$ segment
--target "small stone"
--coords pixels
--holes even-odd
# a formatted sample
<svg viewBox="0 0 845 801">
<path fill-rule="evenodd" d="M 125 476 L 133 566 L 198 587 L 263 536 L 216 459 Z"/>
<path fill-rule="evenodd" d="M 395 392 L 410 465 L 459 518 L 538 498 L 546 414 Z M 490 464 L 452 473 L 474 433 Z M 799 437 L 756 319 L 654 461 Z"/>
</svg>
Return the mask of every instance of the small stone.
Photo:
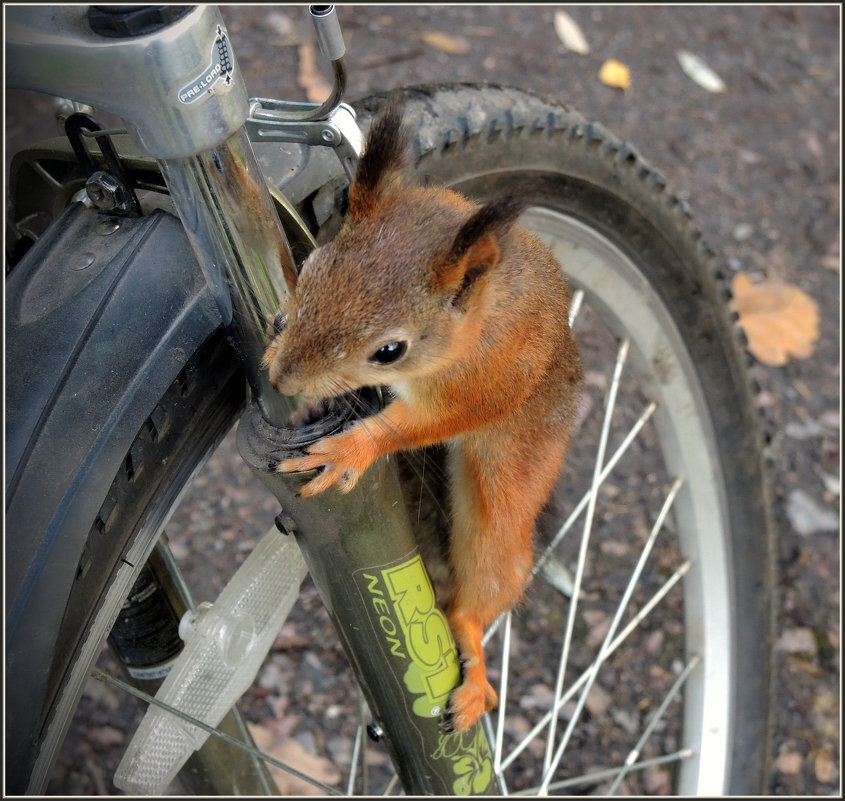
<svg viewBox="0 0 845 801">
<path fill-rule="evenodd" d="M 839 530 L 839 516 L 831 510 L 823 507 L 804 491 L 797 488 L 790 493 L 787 503 L 787 514 L 794 529 L 799 535 L 805 536 L 819 532 Z"/>
<path fill-rule="evenodd" d="M 612 696 L 597 684 L 594 684 L 591 688 L 586 700 L 585 705 L 593 718 L 597 718 L 605 713 L 612 703 Z"/>
<path fill-rule="evenodd" d="M 747 223 L 742 223 L 734 227 L 733 236 L 736 241 L 741 242 L 749 239 L 753 233 L 753 227 Z"/>
<path fill-rule="evenodd" d="M 787 423 L 785 427 L 786 435 L 796 439 L 805 440 L 824 435 L 824 428 L 816 421 L 811 419 L 800 423 L 794 422 Z"/>
<path fill-rule="evenodd" d="M 519 703 L 523 709 L 531 709 L 535 708 L 543 710 L 551 709 L 554 702 L 554 693 L 552 689 L 543 684 L 536 684 L 526 693 L 521 696 Z"/>
<path fill-rule="evenodd" d="M 817 651 L 817 646 L 815 637 L 811 629 L 807 628 L 792 628 L 784 630 L 776 644 L 776 650 L 791 653 L 804 653 L 815 655 Z"/>
</svg>

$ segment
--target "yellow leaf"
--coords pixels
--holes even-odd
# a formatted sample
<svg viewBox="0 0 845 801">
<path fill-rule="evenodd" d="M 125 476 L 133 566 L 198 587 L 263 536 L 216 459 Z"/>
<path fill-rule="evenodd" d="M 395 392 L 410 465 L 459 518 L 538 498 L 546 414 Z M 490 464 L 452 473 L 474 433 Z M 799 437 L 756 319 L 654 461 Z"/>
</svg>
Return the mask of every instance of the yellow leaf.
<svg viewBox="0 0 845 801">
<path fill-rule="evenodd" d="M 811 357 L 818 335 L 819 312 L 817 304 L 798 287 L 776 279 L 771 279 L 755 284 L 744 273 L 737 273 L 732 284 L 733 297 L 730 306 L 739 316 L 739 325 L 744 329 L 748 339 L 748 347 L 751 354 L 761 362 L 770 366 L 784 366 L 790 358 L 805 359 Z"/>
<path fill-rule="evenodd" d="M 435 31 L 427 31 L 418 35 L 420 39 L 433 48 L 445 53 L 453 55 L 458 55 L 468 53 L 471 48 L 470 43 L 465 38 L 451 35 Z"/>
<path fill-rule="evenodd" d="M 607 85 L 617 88 L 626 89 L 631 86 L 630 72 L 629 68 L 625 65 L 615 60 L 611 59 L 605 62 L 600 69 L 599 76 L 600 80 Z"/>
</svg>

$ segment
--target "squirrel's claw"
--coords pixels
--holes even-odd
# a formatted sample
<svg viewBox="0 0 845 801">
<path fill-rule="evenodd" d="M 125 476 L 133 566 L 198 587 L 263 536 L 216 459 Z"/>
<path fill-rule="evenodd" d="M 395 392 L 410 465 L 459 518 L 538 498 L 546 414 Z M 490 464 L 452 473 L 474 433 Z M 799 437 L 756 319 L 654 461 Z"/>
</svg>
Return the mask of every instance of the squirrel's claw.
<svg viewBox="0 0 845 801">
<path fill-rule="evenodd" d="M 446 727 L 452 731 L 465 731 L 481 718 L 484 712 L 495 708 L 498 702 L 497 695 L 486 680 L 482 688 L 470 682 L 464 682 L 453 691 L 448 703 L 444 720 L 441 726 L 446 732 Z"/>
<path fill-rule="evenodd" d="M 341 437 L 329 437 L 313 444 L 304 456 L 283 460 L 276 469 L 280 472 L 302 472 L 319 468 L 323 468 L 320 474 L 303 486 L 299 492 L 301 497 L 309 497 L 320 493 L 333 486 L 343 492 L 349 492 L 355 485 L 364 469 L 355 463 L 346 450 L 333 441 Z"/>
<path fill-rule="evenodd" d="M 345 493 L 350 491 L 354 487 L 357 482 L 358 476 L 350 471 L 343 471 L 342 467 L 332 465 L 326 468 L 322 473 L 302 487 L 298 494 L 302 497 L 309 497 L 320 493 L 332 486 Z"/>
</svg>

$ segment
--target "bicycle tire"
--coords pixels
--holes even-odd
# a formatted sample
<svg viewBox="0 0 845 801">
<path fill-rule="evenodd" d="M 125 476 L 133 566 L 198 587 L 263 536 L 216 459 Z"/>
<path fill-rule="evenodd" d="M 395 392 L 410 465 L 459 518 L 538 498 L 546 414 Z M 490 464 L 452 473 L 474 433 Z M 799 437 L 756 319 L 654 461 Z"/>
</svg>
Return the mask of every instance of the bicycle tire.
<svg viewBox="0 0 845 801">
<path fill-rule="evenodd" d="M 760 636 L 752 644 L 747 637 L 731 668 L 731 753 L 725 792 L 748 794 L 762 791 L 767 768 L 771 681 L 773 531 L 765 482 L 759 430 L 735 329 L 725 304 L 729 296 L 713 255 L 694 226 L 686 206 L 667 191 L 664 179 L 629 146 L 560 104 L 516 90 L 489 86 L 440 87 L 403 89 L 407 123 L 415 131 L 413 172 L 419 179 L 449 184 L 476 198 L 486 197 L 509 182 L 531 177 L 536 188 L 534 208 L 561 215 L 595 231 L 625 254 L 668 314 L 693 362 L 696 386 L 701 388 L 717 453 L 726 454 L 720 463 L 729 519 L 728 562 L 734 578 L 732 638 L 739 620 Z M 137 494 L 116 529 L 124 554 L 149 522 L 161 523 L 191 474 L 238 416 L 244 383 L 233 377 L 233 361 L 219 340 L 202 358 L 203 370 L 188 370 L 151 414 L 178 414 L 184 407 L 184 378 L 191 375 L 191 396 L 202 404 L 196 418 L 212 416 L 219 421 L 208 437 L 188 427 L 178 440 L 161 444 L 132 482 L 118 474 L 114 484 Z M 77 666 L 91 620 L 69 620 L 64 630 L 77 640 L 68 646 Z M 354 104 L 364 125 L 383 100 L 381 95 Z M 98 607 L 106 597 L 108 584 L 88 609 Z M 100 612 L 106 620 L 117 610 Z"/>
<path fill-rule="evenodd" d="M 505 86 L 417 86 L 400 91 L 407 126 L 414 132 L 414 162 L 409 171 L 415 180 L 449 185 L 481 203 L 511 184 L 528 184 L 533 194 L 522 223 L 554 238 L 558 225 L 601 246 L 609 244 L 647 287 L 649 301 L 661 307 L 661 320 L 673 327 L 676 346 L 688 356 L 686 363 L 711 440 L 705 443 L 716 454 L 726 523 L 722 531 L 732 601 L 723 608 L 730 631 L 732 659 L 724 679 L 730 683 L 728 749 L 722 793 L 739 794 L 765 793 L 770 755 L 775 538 L 764 454 L 765 435 L 748 378 L 743 335 L 727 305 L 732 295 L 717 256 L 694 224 L 689 207 L 667 189 L 667 180 L 644 160 L 634 148 L 562 104 Z M 386 98 L 380 94 L 355 105 L 365 124 Z M 659 371 L 661 366 L 655 355 L 641 370 Z M 623 314 L 614 320 L 619 335 L 626 334 Z M 583 288 L 583 277 L 575 276 L 562 264 L 572 283 Z M 699 789 L 693 781 L 685 789 Z"/>
<path fill-rule="evenodd" d="M 60 637 L 56 643 L 51 668 L 51 702 L 45 705 L 44 719 L 38 746 L 38 757 L 31 777 L 14 777 L 32 793 L 40 794 L 46 786 L 55 759 L 81 695 L 86 678 L 120 610 L 123 600 L 140 572 L 182 490 L 196 471 L 227 433 L 242 411 L 247 387 L 236 356 L 220 328 L 190 359 L 149 415 L 131 445 L 101 509 L 93 518 L 85 553 L 89 569 L 79 571 L 66 603 Z M 115 586 L 123 587 L 123 594 L 114 592 Z"/>
</svg>

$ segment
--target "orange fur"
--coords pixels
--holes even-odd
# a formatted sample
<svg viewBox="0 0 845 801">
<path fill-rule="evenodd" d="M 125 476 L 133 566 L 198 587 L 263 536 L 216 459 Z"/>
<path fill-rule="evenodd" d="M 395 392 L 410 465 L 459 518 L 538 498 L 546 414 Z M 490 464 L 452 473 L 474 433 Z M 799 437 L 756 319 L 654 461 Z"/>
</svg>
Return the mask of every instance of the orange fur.
<svg viewBox="0 0 845 801">
<path fill-rule="evenodd" d="M 391 385 L 396 396 L 381 412 L 311 446 L 304 456 L 283 461 L 280 471 L 324 470 L 300 490 L 305 497 L 333 487 L 348 492 L 367 468 L 383 454 L 446 442 L 450 452 L 452 520 L 448 557 L 455 590 L 447 615 L 462 657 L 464 679 L 449 701 L 455 727 L 463 731 L 496 704 L 496 694 L 487 680 L 481 644 L 483 631 L 498 615 L 518 603 L 531 568 L 533 527 L 563 464 L 581 376 L 579 353 L 567 322 L 569 290 L 553 254 L 531 234 L 513 224 L 517 209 L 506 197 L 481 208 L 446 188 L 405 186 L 398 179 L 396 113 L 390 111 L 374 125 L 359 173 L 366 177 L 353 185 L 354 210 L 335 239 L 315 252 L 304 265 L 287 311 L 287 325 L 269 347 L 265 358 L 273 384 L 284 393 L 325 396 L 371 384 Z M 407 348 L 394 365 L 373 363 L 375 351 L 392 340 L 404 343 Z M 391 159 L 379 166 L 379 142 Z"/>
</svg>

